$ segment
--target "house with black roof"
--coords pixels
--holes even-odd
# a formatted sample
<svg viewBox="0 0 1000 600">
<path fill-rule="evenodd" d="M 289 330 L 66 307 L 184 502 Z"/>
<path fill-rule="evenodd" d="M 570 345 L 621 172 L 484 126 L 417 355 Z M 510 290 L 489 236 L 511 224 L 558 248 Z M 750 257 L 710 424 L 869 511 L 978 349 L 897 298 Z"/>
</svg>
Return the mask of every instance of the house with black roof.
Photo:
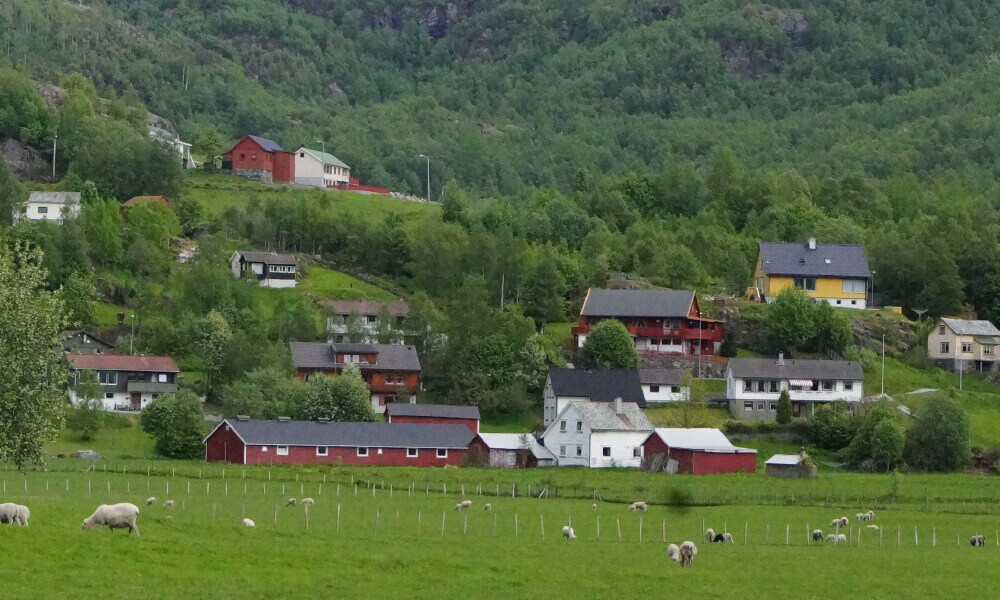
<svg viewBox="0 0 1000 600">
<path fill-rule="evenodd" d="M 640 381 L 638 371 L 619 369 L 595 370 L 567 368 L 551 368 L 548 373 L 543 392 L 544 425 L 549 426 L 570 402 L 578 401 L 594 403 L 613 403 L 619 398 L 626 403 L 632 403 L 641 408 L 646 408 L 647 404 Z"/>
<path fill-rule="evenodd" d="M 818 243 L 815 238 L 810 238 L 804 243 L 760 242 L 752 287 L 748 291 L 749 297 L 765 302 L 772 302 L 781 291 L 790 288 L 799 289 L 807 296 L 818 301 L 823 301 L 837 307 L 863 309 L 867 307 L 872 278 L 864 248 L 861 244 L 834 244 Z"/>
<path fill-rule="evenodd" d="M 229 261 L 233 275 L 237 278 L 251 276 L 257 279 L 261 287 L 276 288 L 290 288 L 295 287 L 297 269 L 295 257 L 289 254 L 282 254 L 270 252 L 235 251 Z"/>
</svg>

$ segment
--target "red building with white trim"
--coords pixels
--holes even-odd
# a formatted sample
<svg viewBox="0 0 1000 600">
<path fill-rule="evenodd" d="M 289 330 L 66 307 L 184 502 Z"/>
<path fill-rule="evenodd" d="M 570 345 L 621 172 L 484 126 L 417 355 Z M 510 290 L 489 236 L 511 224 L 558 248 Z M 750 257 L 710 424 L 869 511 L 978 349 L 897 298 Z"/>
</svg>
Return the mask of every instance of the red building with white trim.
<svg viewBox="0 0 1000 600">
<path fill-rule="evenodd" d="M 605 319 L 616 319 L 624 324 L 633 338 L 637 350 L 640 354 L 715 355 L 722 340 L 722 322 L 703 317 L 695 292 L 682 290 L 628 290 L 590 289 L 584 301 L 578 322 L 571 330 L 579 348 L 583 346 L 587 336 L 594 325 Z"/>
<path fill-rule="evenodd" d="M 253 135 L 247 135 L 222 156 L 223 170 L 242 176 L 267 183 L 293 183 L 295 178 L 295 153 L 285 151 L 274 141 Z"/>
<path fill-rule="evenodd" d="M 736 473 L 742 472 L 754 473 L 756 469 L 756 450 L 737 447 L 730 442 L 720 430 L 709 428 L 656 428 L 643 445 L 643 469 L 650 471 L 662 471 L 670 473 L 701 474 Z"/>
<path fill-rule="evenodd" d="M 284 418 L 273 420 L 254 420 L 247 417 L 238 417 L 220 422 L 204 440 L 206 461 L 248 465 L 261 464 L 331 464 L 429 467 L 461 464 L 474 447 L 482 454 L 487 451 L 481 440 L 464 425 L 446 425 L 334 422 L 324 421 L 294 421 Z"/>
<path fill-rule="evenodd" d="M 474 434 L 479 434 L 480 413 L 478 407 L 474 406 L 399 403 L 391 403 L 386 405 L 386 416 L 389 423 L 454 424 L 466 425 Z"/>
</svg>

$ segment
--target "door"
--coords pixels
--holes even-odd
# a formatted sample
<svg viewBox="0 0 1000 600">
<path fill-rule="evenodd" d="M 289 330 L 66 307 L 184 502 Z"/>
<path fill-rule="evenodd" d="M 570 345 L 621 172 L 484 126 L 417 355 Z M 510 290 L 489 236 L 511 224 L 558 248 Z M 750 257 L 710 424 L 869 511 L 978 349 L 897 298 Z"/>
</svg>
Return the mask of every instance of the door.
<svg viewBox="0 0 1000 600">
<path fill-rule="evenodd" d="M 131 410 L 140 410 L 141 406 L 141 394 L 133 392 L 131 395 Z"/>
</svg>

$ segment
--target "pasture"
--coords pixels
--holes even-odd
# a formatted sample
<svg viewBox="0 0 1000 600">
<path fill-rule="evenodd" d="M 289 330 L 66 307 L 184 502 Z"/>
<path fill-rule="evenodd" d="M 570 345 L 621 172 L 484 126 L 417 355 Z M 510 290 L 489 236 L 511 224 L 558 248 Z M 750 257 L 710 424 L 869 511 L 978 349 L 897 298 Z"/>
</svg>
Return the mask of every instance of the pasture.
<svg viewBox="0 0 1000 600">
<path fill-rule="evenodd" d="M 849 486 L 867 477 L 871 488 L 880 487 L 879 476 L 833 476 L 811 482 L 777 482 L 759 476 L 659 477 L 624 471 L 602 473 L 452 469 L 275 469 L 162 462 L 99 464 L 94 472 L 82 472 L 88 462 L 56 460 L 49 471 L 1 472 L 0 501 L 27 504 L 32 512 L 29 528 L 0 527 L 7 568 L 17 568 L 17 577 L 0 577 L 0 598 L 46 598 L 89 598 L 110 594 L 116 598 L 374 598 L 394 595 L 409 598 L 507 598 L 528 593 L 556 598 L 627 597 L 654 592 L 713 598 L 814 597 L 946 598 L 973 588 L 1000 559 L 997 532 L 1000 526 L 994 481 L 966 476 L 943 476 L 935 487 L 937 504 L 874 505 L 879 497 L 860 498 L 866 510 L 873 507 L 882 532 L 858 528 L 853 505 L 826 505 L 813 483 L 844 492 L 836 501 L 847 502 Z M 99 504 L 123 501 L 139 505 L 141 538 L 129 537 L 122 531 L 82 531 L 79 524 Z M 811 543 L 806 525 L 828 532 L 831 518 L 849 516 L 851 544 Z M 666 559 L 666 542 L 695 541 L 699 549 L 693 568 L 684 569 Z M 702 539 L 703 525 L 733 533 L 734 544 L 708 544 Z M 910 475 L 898 490 L 909 497 L 926 480 Z M 651 501 L 648 513 L 626 512 L 626 503 L 636 498 Z M 287 497 L 316 499 L 310 510 L 286 506 Z M 712 504 L 691 505 L 711 489 L 725 490 Z M 985 548 L 971 548 L 967 538 L 974 533 L 987 535 Z M 570 521 L 579 539 L 563 540 L 559 529 Z M 474 505 L 458 513 L 453 506 L 467 497 Z M 243 515 L 257 522 L 253 530 L 239 526 Z M 158 499 L 152 507 L 143 503 L 149 495 Z M 170 510 L 161 506 L 168 498 L 176 503 Z"/>
</svg>

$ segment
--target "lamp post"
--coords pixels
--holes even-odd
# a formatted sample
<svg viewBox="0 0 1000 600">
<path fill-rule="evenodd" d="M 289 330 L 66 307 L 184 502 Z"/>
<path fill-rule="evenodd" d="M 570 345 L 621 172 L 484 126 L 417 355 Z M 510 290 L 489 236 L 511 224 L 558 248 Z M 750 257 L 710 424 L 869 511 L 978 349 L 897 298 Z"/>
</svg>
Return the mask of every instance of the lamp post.
<svg viewBox="0 0 1000 600">
<path fill-rule="evenodd" d="M 874 280 L 876 272 L 875 270 L 871 270 L 871 285 L 870 283 L 871 290 L 871 296 L 870 300 L 869 307 L 874 307 Z"/>
<path fill-rule="evenodd" d="M 58 135 L 54 133 L 53 148 L 52 171 L 52 178 L 54 183 L 56 176 L 56 165 L 57 145 Z"/>
<path fill-rule="evenodd" d="M 321 148 L 322 156 L 321 161 L 323 168 L 323 182 L 325 188 L 326 186 L 326 180 L 325 175 L 327 174 L 326 171 L 327 163 L 326 165 L 325 141 L 321 140 L 316 141 L 321 144 Z"/>
<path fill-rule="evenodd" d="M 135 317 L 134 313 L 130 315 L 131 321 L 131 327 L 130 346 L 130 350 L 129 354 L 132 355 L 133 353 L 134 332 L 135 330 Z"/>
<path fill-rule="evenodd" d="M 702 317 L 702 313 L 699 309 L 698 313 L 699 321 L 699 336 L 698 340 L 699 342 L 697 350 L 698 358 L 698 378 L 700 379 L 702 376 L 702 324 L 703 322 Z"/>
<path fill-rule="evenodd" d="M 427 202 L 430 203 L 431 197 L 430 169 L 430 159 L 429 155 L 424 155 L 422 154 L 418 156 L 426 159 L 426 166 L 427 188 Z"/>
</svg>

